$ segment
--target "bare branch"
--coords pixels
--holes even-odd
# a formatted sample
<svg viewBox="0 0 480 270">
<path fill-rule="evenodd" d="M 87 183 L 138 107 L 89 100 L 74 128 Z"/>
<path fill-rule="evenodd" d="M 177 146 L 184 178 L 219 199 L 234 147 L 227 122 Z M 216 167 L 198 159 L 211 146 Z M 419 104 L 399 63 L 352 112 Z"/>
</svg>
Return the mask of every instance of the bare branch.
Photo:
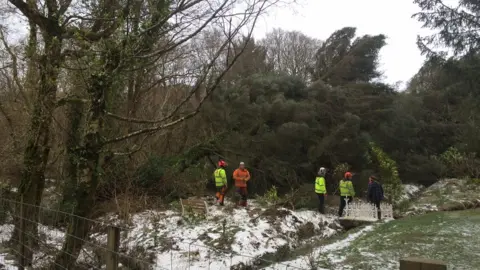
<svg viewBox="0 0 480 270">
<path fill-rule="evenodd" d="M 222 11 L 229 1 L 230 0 L 224 0 L 223 2 L 204 23 L 200 26 L 194 31 L 182 39 L 173 43 L 173 44 L 161 50 L 144 55 L 140 56 L 140 58 L 147 58 L 154 57 L 157 55 L 162 55 L 180 46 L 197 35 Z"/>
<path fill-rule="evenodd" d="M 57 107 L 59 107 L 64 105 L 67 103 L 88 103 L 88 100 L 84 98 L 79 97 L 74 95 L 70 95 L 70 96 L 65 97 L 58 100 L 57 103 Z"/>
<path fill-rule="evenodd" d="M 19 91 L 23 98 L 27 108 L 31 110 L 31 104 L 29 99 L 26 93 L 22 83 L 20 80 L 18 73 L 18 60 L 17 56 L 13 50 L 11 49 L 6 40 L 6 38 L 2 29 L 0 27 L 0 38 L 1 40 L 3 45 L 10 56 L 12 60 L 12 66 L 11 64 L 12 71 L 12 75 L 15 83 Z"/>
<path fill-rule="evenodd" d="M 146 135 L 142 140 L 138 146 L 134 145 L 133 149 L 127 152 L 114 152 L 113 155 L 116 156 L 129 156 L 134 154 L 140 151 L 143 147 L 145 142 L 148 137 Z"/>
<path fill-rule="evenodd" d="M 19 9 L 22 14 L 37 25 L 39 26 L 44 30 L 50 29 L 49 30 L 49 31 L 53 31 L 57 33 L 61 33 L 62 32 L 60 26 L 56 24 L 57 23 L 49 19 L 44 16 L 39 12 L 37 10 L 33 9 L 25 2 L 21 0 L 9 0 L 9 2 Z"/>
<path fill-rule="evenodd" d="M 57 1 L 55 0 L 46 0 L 47 9 L 48 13 L 48 17 L 56 16 L 57 14 L 58 8 Z"/>
<path fill-rule="evenodd" d="M 164 25 L 174 16 L 180 13 L 189 9 L 202 2 L 204 1 L 202 0 L 196 0 L 186 4 L 185 1 L 181 1 L 176 9 L 174 10 L 167 16 L 164 19 L 140 32 L 140 35 L 148 34 L 151 31 L 156 28 L 162 27 Z"/>
<path fill-rule="evenodd" d="M 155 124 L 167 121 L 175 115 L 191 98 L 200 88 L 206 80 L 208 73 L 214 66 L 217 60 L 221 55 L 225 47 L 231 44 L 233 37 L 240 31 L 241 25 L 232 32 L 234 33 L 230 33 L 227 39 L 217 51 L 216 55 L 212 58 L 208 65 L 207 64 L 206 70 L 203 74 L 203 76 L 198 80 L 193 88 L 189 93 L 171 113 L 165 117 L 158 120 L 146 120 L 124 117 L 105 111 L 106 115 L 118 120 L 136 123 L 140 123 L 147 124 L 145 123 Z M 232 66 L 230 65 L 228 69 Z"/>
<path fill-rule="evenodd" d="M 104 5 L 101 18 L 110 18 L 112 21 L 110 25 L 104 27 L 104 23 L 108 20 L 96 19 L 91 29 L 84 29 L 74 26 L 70 27 L 66 27 L 63 32 L 63 37 L 66 38 L 80 37 L 81 38 L 90 41 L 98 41 L 102 39 L 106 38 L 112 35 L 122 24 L 122 18 L 127 18 L 130 12 L 130 7 L 131 1 L 127 1 L 127 4 L 121 10 L 121 14 L 115 14 L 117 9 L 112 1 L 107 1 Z M 65 28 L 66 22 L 61 26 Z"/>
<path fill-rule="evenodd" d="M 200 101 L 195 110 L 166 124 L 158 125 L 148 128 L 138 130 L 122 136 L 108 140 L 103 143 L 104 145 L 118 142 L 132 138 L 143 134 L 147 134 L 156 132 L 160 130 L 167 129 L 193 117 L 198 114 L 203 104 L 206 100 L 213 92 L 218 86 L 225 75 L 231 68 L 236 62 L 241 55 L 242 55 L 251 39 L 253 31 L 258 19 L 260 13 L 263 9 L 266 1 L 264 1 L 261 6 L 253 21 L 252 27 L 249 31 L 247 36 L 245 39 L 244 44 L 239 53 L 237 53 L 229 64 L 217 77 L 212 85 L 207 89 L 206 94 Z M 232 32 L 231 34 L 224 43 L 223 43 L 216 56 L 209 64 L 207 68 L 201 81 L 203 81 L 208 73 L 208 72 L 213 66 L 216 60 L 220 55 L 223 50 L 231 41 L 234 35 Z M 177 112 L 183 103 L 181 103 L 174 111 L 174 113 Z M 171 114 L 164 119 L 169 119 L 174 114 Z M 240 27 L 235 28 L 235 33 L 239 31 Z M 190 97 L 192 96 L 195 91 L 191 91 Z M 194 88 L 199 88 L 199 83 L 198 85 Z"/>
<path fill-rule="evenodd" d="M 58 16 L 60 16 L 64 15 L 68 8 L 70 7 L 72 0 L 65 0 L 60 2 L 64 2 L 60 4 L 60 7 L 58 12 Z"/>
<path fill-rule="evenodd" d="M 13 142 L 13 145 L 16 150 L 17 150 L 21 149 L 19 148 L 20 144 L 17 138 L 16 133 L 14 128 L 12 119 L 10 117 L 4 108 L 1 102 L 0 103 L 0 113 L 3 115 L 7 122 L 10 132 L 9 132 Z"/>
</svg>

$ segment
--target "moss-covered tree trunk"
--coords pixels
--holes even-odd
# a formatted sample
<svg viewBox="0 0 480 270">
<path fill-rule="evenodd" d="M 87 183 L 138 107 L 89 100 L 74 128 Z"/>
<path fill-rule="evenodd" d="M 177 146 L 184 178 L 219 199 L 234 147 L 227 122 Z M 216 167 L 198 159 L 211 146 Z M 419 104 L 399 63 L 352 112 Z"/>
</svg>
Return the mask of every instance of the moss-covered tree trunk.
<svg viewBox="0 0 480 270">
<path fill-rule="evenodd" d="M 80 253 L 91 226 L 91 222 L 88 221 L 95 203 L 96 195 L 96 190 L 98 186 L 102 172 L 101 150 L 103 145 L 102 136 L 104 132 L 104 124 L 106 97 L 106 93 L 111 87 L 114 75 L 113 74 L 116 64 L 113 64 L 109 61 L 110 57 L 107 55 L 102 56 L 101 62 L 106 62 L 103 71 L 92 74 L 89 79 L 87 89 L 89 96 L 89 105 L 85 126 L 85 133 L 81 140 L 83 146 L 72 152 L 72 159 L 77 167 L 79 173 L 78 184 L 76 185 L 74 207 L 73 213 L 76 218 L 70 222 L 63 247 L 52 266 L 56 269 L 71 269 Z"/>
<path fill-rule="evenodd" d="M 82 142 L 82 136 L 85 105 L 81 102 L 72 102 L 68 105 L 66 114 L 68 121 L 68 126 L 66 132 L 66 152 L 63 175 L 65 180 L 63 190 L 61 205 L 62 210 L 69 213 L 73 210 L 75 199 L 75 191 L 78 184 L 79 173 L 78 168 L 79 164 L 79 160 L 76 149 L 80 147 Z M 81 95 L 81 89 L 75 87 L 73 95 Z"/>
<path fill-rule="evenodd" d="M 38 212 L 45 184 L 45 178 L 44 174 L 48 160 L 49 152 L 51 148 L 50 143 L 50 128 L 52 120 L 52 115 L 56 105 L 57 81 L 61 61 L 60 57 L 62 40 L 52 33 L 44 30 L 43 39 L 45 44 L 43 54 L 40 56 L 38 65 L 40 82 L 33 106 L 33 111 L 28 134 L 28 139 L 24 155 L 24 165 L 22 171 L 22 177 L 19 191 L 24 203 L 25 235 L 27 250 L 26 258 L 28 263 L 31 263 L 32 255 L 30 251 L 36 244 L 36 239 Z M 13 237 L 13 241 L 17 242 L 18 233 L 20 224 L 17 219 Z"/>
</svg>

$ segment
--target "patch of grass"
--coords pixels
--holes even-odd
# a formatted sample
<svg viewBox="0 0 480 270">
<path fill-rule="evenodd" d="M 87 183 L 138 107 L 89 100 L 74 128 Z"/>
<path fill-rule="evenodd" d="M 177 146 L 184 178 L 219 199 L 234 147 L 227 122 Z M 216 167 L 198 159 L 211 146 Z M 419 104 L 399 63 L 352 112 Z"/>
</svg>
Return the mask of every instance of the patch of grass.
<svg viewBox="0 0 480 270">
<path fill-rule="evenodd" d="M 269 262 L 283 262 L 295 259 L 301 257 L 308 261 L 311 261 L 313 255 L 317 259 L 314 263 L 317 267 L 329 269 L 335 269 L 330 261 L 322 254 L 318 254 L 315 250 L 321 246 L 325 246 L 344 239 L 348 237 L 349 233 L 353 233 L 357 232 L 364 228 L 364 226 L 360 227 L 351 229 L 348 233 L 344 233 L 333 236 L 329 238 L 319 238 L 313 239 L 309 243 L 294 249 L 290 249 L 287 245 L 277 250 L 277 252 L 271 253 L 267 253 L 260 257 L 259 260 L 262 261 L 261 267 L 268 266 Z M 322 260 L 318 260 L 318 256 L 322 257 Z"/>
<path fill-rule="evenodd" d="M 206 220 L 206 216 L 205 213 L 202 213 L 194 211 L 190 208 L 186 208 L 185 211 L 185 215 L 183 216 L 183 220 L 184 220 L 186 224 L 190 224 L 192 226 L 198 225 L 200 223 Z"/>
<path fill-rule="evenodd" d="M 412 205 L 412 201 L 410 200 L 404 200 L 399 203 L 395 205 L 395 210 L 400 212 L 404 212 L 408 210 Z"/>
<path fill-rule="evenodd" d="M 231 246 L 235 240 L 235 236 L 237 232 L 242 230 L 238 227 L 225 227 L 222 225 L 212 230 L 207 233 L 202 234 L 199 238 L 208 246 L 212 247 L 212 248 L 221 250 L 226 252 L 231 250 Z M 209 233 L 216 234 L 220 237 L 212 239 L 208 234 Z"/>
<path fill-rule="evenodd" d="M 410 256 L 417 256 L 446 261 L 451 269 L 475 269 L 480 263 L 480 258 L 477 253 L 480 242 L 480 232 L 477 227 L 480 222 L 480 210 L 468 210 L 464 211 L 432 213 L 420 216 L 405 218 L 380 225 L 373 231 L 366 233 L 355 240 L 346 248 L 332 252 L 330 256 L 340 257 L 345 255 L 345 259 L 336 266 L 349 266 L 355 269 L 398 269 L 398 262 L 400 258 Z M 325 253 L 320 257 L 327 257 Z"/>
<path fill-rule="evenodd" d="M 256 264 L 260 267 L 265 267 L 269 265 L 273 262 L 280 262 L 284 261 L 288 258 L 291 258 L 291 254 L 292 250 L 288 244 L 287 244 L 280 247 L 275 251 L 277 252 L 269 252 L 264 254 L 258 258 L 257 257 Z"/>
<path fill-rule="evenodd" d="M 467 184 L 470 185 L 476 185 L 480 186 L 480 178 L 470 178 L 469 180 L 468 178 Z"/>
<path fill-rule="evenodd" d="M 315 234 L 315 227 L 313 223 L 311 222 L 307 222 L 307 223 L 300 225 L 297 233 L 299 240 L 304 240 L 314 236 Z"/>
</svg>

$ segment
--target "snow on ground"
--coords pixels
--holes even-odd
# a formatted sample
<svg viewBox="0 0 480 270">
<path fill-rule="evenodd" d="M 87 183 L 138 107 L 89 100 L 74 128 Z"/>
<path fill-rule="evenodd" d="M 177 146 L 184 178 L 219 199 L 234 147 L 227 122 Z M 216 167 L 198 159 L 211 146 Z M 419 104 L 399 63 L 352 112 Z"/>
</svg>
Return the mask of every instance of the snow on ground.
<svg viewBox="0 0 480 270">
<path fill-rule="evenodd" d="M 369 225 L 354 233 L 348 234 L 348 236 L 342 240 L 314 249 L 310 254 L 306 255 L 294 260 L 288 261 L 282 264 L 301 269 L 312 269 L 318 257 L 322 256 L 324 261 L 326 256 L 329 262 L 337 264 L 345 260 L 345 256 L 335 254 L 335 251 L 341 250 L 347 248 L 355 240 L 366 233 L 374 230 L 375 225 Z M 281 264 L 275 264 L 263 269 L 267 270 L 281 269 Z M 327 268 L 319 268 L 315 265 L 319 270 Z"/>
<path fill-rule="evenodd" d="M 8 254 L 4 253 L 6 254 L 0 254 L 0 269 L 5 270 L 15 270 L 19 269 L 15 266 L 15 264 L 14 260 L 8 259 Z"/>
<path fill-rule="evenodd" d="M 142 247 L 150 254 L 156 254 L 156 269 L 184 269 L 188 267 L 195 269 L 228 269 L 233 265 L 258 263 L 259 257 L 268 253 L 274 253 L 284 246 L 294 247 L 308 240 L 330 237 L 342 229 L 334 217 L 322 215 L 314 211 L 292 211 L 285 209 L 269 210 L 252 203 L 248 210 L 225 207 L 212 206 L 205 220 L 191 216 L 183 219 L 177 212 L 171 211 L 160 212 L 156 211 L 148 211 L 137 214 L 132 217 L 133 226 L 122 240 L 126 244 L 125 249 L 132 250 Z"/>
<path fill-rule="evenodd" d="M 207 218 L 191 214 L 181 217 L 177 211 L 146 211 L 132 215 L 130 225 L 122 227 L 120 252 L 139 262 L 156 265 L 153 269 L 229 269 L 240 264 L 269 266 L 263 269 L 310 269 L 315 262 L 321 261 L 327 263 L 321 267 L 331 268 L 329 264 L 341 265 L 350 258 L 342 251 L 352 249 L 351 245 L 377 228 L 378 224 L 367 226 L 353 233 L 346 234 L 344 238 L 330 244 L 314 248 L 309 252 L 292 260 L 280 263 L 262 262 L 264 255 L 279 254 L 287 247 L 293 251 L 308 244 L 317 243 L 321 239 L 330 237 L 342 230 L 336 217 L 329 215 L 322 215 L 314 211 L 293 211 L 286 209 L 274 209 L 262 207 L 253 200 L 248 209 L 234 208 L 229 201 L 225 207 L 210 206 Z M 466 180 L 445 179 L 424 190 L 420 186 L 404 185 L 404 193 L 400 199 L 414 202 L 409 212 L 421 213 L 441 210 L 442 205 L 447 202 L 467 200 L 479 195 L 480 191 L 470 187 Z M 40 235 L 46 244 L 56 249 L 60 249 L 63 242 L 64 233 L 44 226 L 39 226 Z M 0 269 L 16 269 L 6 250 L 0 250 Z M 13 230 L 13 225 L 0 225 L 0 243 L 8 240 Z M 106 230 L 98 230 L 90 239 L 103 247 L 106 243 Z M 92 249 L 82 251 L 79 260 L 92 264 Z M 112 224 L 119 221 L 110 216 L 99 220 L 99 223 Z M 39 253 L 34 256 L 43 259 L 38 261 L 37 266 L 43 264 L 48 257 Z M 370 256 L 364 249 L 361 256 Z"/>
<path fill-rule="evenodd" d="M 0 250 L 0 269 L 12 270 L 16 270 L 17 268 L 15 265 L 15 260 L 8 258 L 12 256 L 8 254 L 8 250 Z M 11 233 L 13 230 L 13 225 L 0 225 L 0 243 L 7 241 L 10 239 Z"/>
<path fill-rule="evenodd" d="M 40 248 L 35 252 L 34 257 L 34 267 L 38 267 L 45 266 L 53 256 L 47 252 L 43 252 L 48 249 L 53 250 L 59 250 L 62 246 L 64 238 L 64 233 L 58 230 L 47 227 L 48 226 L 39 225 L 38 228 Z M 12 248 L 14 249 L 4 251 L 12 251 L 8 256 L 6 252 L 0 251 L 0 263 L 4 265 L 8 269 L 17 269 L 13 259 L 5 259 L 8 257 L 15 256 L 19 254 L 18 248 Z M 0 244 L 9 241 L 14 230 L 14 226 L 10 224 L 6 224 L 4 225 L 0 225 Z"/>
<path fill-rule="evenodd" d="M 342 230 L 335 217 L 322 215 L 315 211 L 293 211 L 286 209 L 264 208 L 252 201 L 248 209 L 236 209 L 231 204 L 224 207 L 214 206 L 209 206 L 209 213 L 206 218 L 192 214 L 188 214 L 183 217 L 176 211 L 145 211 L 132 216 L 130 226 L 121 228 L 121 243 L 120 252 L 138 263 L 144 263 L 156 265 L 155 269 L 226 269 L 239 264 L 256 264 L 260 262 L 263 255 L 276 253 L 280 249 L 287 247 L 294 248 L 307 242 L 329 237 Z M 43 245 L 47 246 L 51 251 L 60 250 L 64 239 L 64 232 L 57 230 L 39 224 L 39 236 Z M 0 243 L 8 241 L 13 230 L 13 224 L 0 225 Z M 91 241 L 101 246 L 106 246 L 106 230 L 101 230 L 91 236 Z M 40 252 L 35 254 L 36 261 L 35 266 L 43 265 L 46 261 L 51 259 L 54 254 L 46 256 Z M 91 264 L 95 262 L 87 260 L 93 255 L 91 248 L 85 248 L 78 260 Z M 0 253 L 0 263 L 7 266 L 12 264 L 9 260 L 5 259 L 5 254 Z M 107 217 L 99 222 L 110 220 L 104 224 L 112 224 L 115 220 Z"/>
<path fill-rule="evenodd" d="M 11 236 L 11 232 L 13 231 L 13 225 L 7 224 L 5 225 L 0 225 L 0 243 L 9 240 Z"/>
<path fill-rule="evenodd" d="M 413 198 L 421 192 L 423 188 L 422 186 L 410 184 L 404 184 L 403 187 L 403 193 L 400 197 L 400 201 L 405 201 L 409 200 Z"/>
</svg>

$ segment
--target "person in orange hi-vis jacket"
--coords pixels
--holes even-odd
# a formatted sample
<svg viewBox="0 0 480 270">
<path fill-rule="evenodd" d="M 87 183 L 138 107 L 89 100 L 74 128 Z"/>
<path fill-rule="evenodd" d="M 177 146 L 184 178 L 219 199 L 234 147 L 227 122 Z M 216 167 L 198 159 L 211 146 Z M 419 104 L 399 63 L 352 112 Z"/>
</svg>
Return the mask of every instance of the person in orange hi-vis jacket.
<svg viewBox="0 0 480 270">
<path fill-rule="evenodd" d="M 233 173 L 233 177 L 235 181 L 236 190 L 239 194 L 241 197 L 241 199 L 238 205 L 246 207 L 247 205 L 247 183 L 250 179 L 250 175 L 249 171 L 245 168 L 245 166 L 244 162 L 240 162 L 239 167 Z"/>
</svg>

